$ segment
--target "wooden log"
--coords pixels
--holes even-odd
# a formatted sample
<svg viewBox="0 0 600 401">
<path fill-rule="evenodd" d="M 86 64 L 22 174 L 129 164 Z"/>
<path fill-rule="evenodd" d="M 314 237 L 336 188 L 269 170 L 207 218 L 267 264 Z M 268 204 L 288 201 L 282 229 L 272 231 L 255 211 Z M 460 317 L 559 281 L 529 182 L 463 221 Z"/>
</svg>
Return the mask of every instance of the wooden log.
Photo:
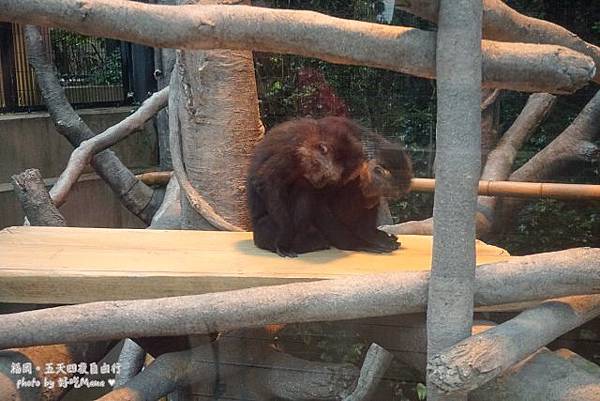
<svg viewBox="0 0 600 401">
<path fill-rule="evenodd" d="M 534 308 L 525 311 L 516 317 L 481 334 L 470 337 L 430 358 L 427 368 L 431 381 L 444 392 L 452 393 L 470 391 L 480 387 L 485 383 L 497 377 L 514 365 L 561 335 L 600 315 L 600 295 L 565 298 L 546 302 Z"/>
<path fill-rule="evenodd" d="M 53 203 L 46 189 L 43 179 L 39 170 L 35 169 L 28 169 L 21 173 L 11 177 L 14 189 L 26 216 L 32 226 L 66 226 L 65 220 Z"/>
<path fill-rule="evenodd" d="M 598 378 L 582 370 L 569 361 L 544 348 L 522 362 L 512 367 L 501 376 L 478 389 L 470 393 L 469 400 L 475 401 L 600 401 L 600 382 Z"/>
<path fill-rule="evenodd" d="M 249 50 L 293 54 L 319 58 L 334 63 L 363 65 L 391 70 L 431 79 L 435 78 L 435 57 L 436 33 L 416 29 L 340 19 L 309 11 L 283 10 L 238 5 L 232 6 L 187 5 L 176 7 L 137 3 L 121 0 L 99 0 L 83 3 L 78 0 L 0 0 L 1 20 L 23 23 L 49 25 L 92 36 L 107 37 L 144 44 L 153 47 L 196 49 L 216 49 Z M 483 86 L 533 92 L 570 93 L 586 85 L 596 72 L 592 58 L 567 48 L 550 45 L 505 43 L 482 41 L 483 61 Z M 166 26 L 176 26 L 177 29 L 160 29 Z"/>
<path fill-rule="evenodd" d="M 567 47 L 592 57 L 596 65 L 600 65 L 600 48 L 583 40 L 575 34 L 560 26 L 551 22 L 527 16 L 516 11 L 500 0 L 484 0 L 483 27 L 483 37 L 490 39 L 508 42 L 515 42 L 542 43 L 560 45 Z M 397 6 L 404 10 L 431 21 L 438 21 L 439 0 L 396 0 Z M 595 82 L 600 82 L 600 69 L 598 69 L 594 78 Z"/>
</svg>

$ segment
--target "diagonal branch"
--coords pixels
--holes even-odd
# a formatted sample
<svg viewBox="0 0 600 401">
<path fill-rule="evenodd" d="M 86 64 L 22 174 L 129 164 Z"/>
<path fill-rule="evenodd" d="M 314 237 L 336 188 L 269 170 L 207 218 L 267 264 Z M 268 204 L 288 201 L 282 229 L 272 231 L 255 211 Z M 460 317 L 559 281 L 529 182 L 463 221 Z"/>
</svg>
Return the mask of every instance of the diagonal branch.
<svg viewBox="0 0 600 401">
<path fill-rule="evenodd" d="M 554 23 L 524 15 L 511 8 L 500 0 L 484 0 L 483 29 L 483 38 L 506 42 L 527 43 L 540 43 L 564 46 L 591 57 L 597 66 L 600 66 L 600 48 L 583 40 L 573 33 Z M 439 0 L 413 0 L 409 1 L 395 0 L 398 7 L 417 16 L 436 22 L 439 8 Z M 597 68 L 594 80 L 600 83 L 600 68 Z"/>
<path fill-rule="evenodd" d="M 68 101 L 62 87 L 58 81 L 54 67 L 50 62 L 45 49 L 42 45 L 42 39 L 38 28 L 34 26 L 25 26 L 25 32 L 26 44 L 29 61 L 35 71 L 37 80 L 49 112 L 58 132 L 67 138 L 74 147 L 78 147 L 82 142 L 95 136 L 93 132 L 77 114 Z M 112 151 L 107 149 L 94 156 L 91 162 L 92 166 L 96 171 L 119 197 L 124 206 L 143 221 L 149 224 L 154 213 L 159 206 L 161 198 L 159 194 L 141 182 L 129 171 Z"/>
<path fill-rule="evenodd" d="M 0 0 L 0 20 L 54 26 L 90 35 L 107 37 L 139 43 L 155 47 L 177 48 L 250 50 L 301 55 L 341 64 L 354 64 L 387 69 L 430 79 L 435 78 L 436 33 L 417 29 L 340 19 L 309 11 L 278 10 L 240 5 L 204 5 L 162 6 L 122 0 L 47 0 L 43 2 L 32 0 Z M 522 44 L 482 41 L 484 86 L 532 92 L 570 93 L 585 85 L 596 74 L 593 59 L 567 48 L 552 45 Z"/>
<path fill-rule="evenodd" d="M 598 155 L 598 148 L 590 142 L 600 136 L 600 91 L 598 91 L 573 122 L 559 136 L 522 166 L 510 175 L 510 181 L 542 181 L 551 177 L 557 172 L 564 168 L 569 161 L 586 159 L 586 155 L 594 154 Z M 589 146 L 596 150 L 590 152 Z"/>
<path fill-rule="evenodd" d="M 493 328 L 464 340 L 431 358 L 427 367 L 431 380 L 445 392 L 462 392 L 474 390 L 505 372 L 509 368 L 565 333 L 600 315 L 600 295 L 591 295 L 566 298 L 548 301 L 523 312 L 514 318 Z"/>
<path fill-rule="evenodd" d="M 59 207 L 65 202 L 71 188 L 77 181 L 88 164 L 96 154 L 112 146 L 131 135 L 140 128 L 159 111 L 167 105 L 169 88 L 167 87 L 155 93 L 149 98 L 132 114 L 117 124 L 109 128 L 103 132 L 89 139 L 83 141 L 72 153 L 66 168 L 59 177 L 56 183 L 49 192 L 55 205 Z"/>
</svg>

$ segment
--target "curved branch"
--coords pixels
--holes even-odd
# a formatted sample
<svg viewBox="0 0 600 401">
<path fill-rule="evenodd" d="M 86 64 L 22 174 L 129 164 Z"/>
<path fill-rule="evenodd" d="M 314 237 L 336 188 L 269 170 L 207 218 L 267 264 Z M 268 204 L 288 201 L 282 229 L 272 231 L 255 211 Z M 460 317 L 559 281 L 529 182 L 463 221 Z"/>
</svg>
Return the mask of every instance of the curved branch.
<svg viewBox="0 0 600 401">
<path fill-rule="evenodd" d="M 159 111 L 167 105 L 169 88 L 167 87 L 153 94 L 150 98 L 146 99 L 136 111 L 117 124 L 109 128 L 103 132 L 89 139 L 83 141 L 72 153 L 66 168 L 59 177 L 56 183 L 50 190 L 50 195 L 55 205 L 59 207 L 65 202 L 71 188 L 75 184 L 94 155 L 114 145 L 132 134 L 140 128 Z"/>
<path fill-rule="evenodd" d="M 192 185 L 187 176 L 183 162 L 179 116 L 178 111 L 178 105 L 181 100 L 180 95 L 180 88 L 181 82 L 178 62 L 177 61 L 172 73 L 170 84 L 171 91 L 169 98 L 169 126 L 170 148 L 174 173 L 181 188 L 190 204 L 194 209 L 199 214 L 218 230 L 227 231 L 244 231 L 243 229 L 230 223 L 223 219 Z"/>
<path fill-rule="evenodd" d="M 423 312 L 426 304 L 429 272 L 401 272 L 304 283 L 298 283 L 189 296 L 144 300 L 99 302 L 5 315 L 0 315 L 0 348 L 129 337 L 186 335 L 225 331 L 245 327 L 258 327 L 276 323 L 346 320 L 368 317 Z M 496 305 L 600 292 L 600 249 L 581 248 L 565 251 L 511 258 L 510 261 L 481 266 L 476 269 L 476 287 L 475 302 L 481 306 Z"/>
<path fill-rule="evenodd" d="M 564 46 L 587 55 L 593 59 L 596 65 L 600 66 L 600 48 L 583 40 L 573 33 L 562 27 L 553 23 L 521 14 L 510 7 L 500 0 L 484 0 L 483 29 L 483 38 L 507 42 L 526 43 L 540 43 Z M 398 7 L 417 16 L 436 22 L 439 8 L 439 0 L 412 0 L 408 2 L 400 0 L 396 0 Z M 600 68 L 596 72 L 594 80 L 600 83 Z"/>
<path fill-rule="evenodd" d="M 278 10 L 240 5 L 206 5 L 162 6 L 122 0 L 47 0 L 43 2 L 31 0 L 0 0 L 0 20 L 50 25 L 85 34 L 130 41 L 156 47 L 177 48 L 250 50 L 302 55 L 340 64 L 355 64 L 387 69 L 430 79 L 435 78 L 435 59 L 436 33 L 416 29 L 340 19 L 309 11 Z M 551 45 L 521 44 L 483 41 L 483 86 L 532 92 L 570 93 L 585 85 L 595 75 L 595 66 L 591 58 L 570 49 Z"/>
<path fill-rule="evenodd" d="M 34 26 L 25 26 L 26 45 L 29 62 L 34 69 L 41 92 L 57 131 L 66 138 L 74 147 L 78 147 L 82 142 L 95 136 L 93 132 L 74 110 L 67 99 L 64 90 L 58 81 L 54 67 L 49 61 L 46 51 L 42 44 L 42 39 L 38 28 Z M 153 190 L 135 178 L 133 174 L 118 158 L 112 151 L 107 149 L 94 156 L 91 162 L 92 166 L 96 171 L 118 196 L 124 206 L 148 225 L 154 213 L 160 204 L 160 197 L 156 196 Z"/>
</svg>

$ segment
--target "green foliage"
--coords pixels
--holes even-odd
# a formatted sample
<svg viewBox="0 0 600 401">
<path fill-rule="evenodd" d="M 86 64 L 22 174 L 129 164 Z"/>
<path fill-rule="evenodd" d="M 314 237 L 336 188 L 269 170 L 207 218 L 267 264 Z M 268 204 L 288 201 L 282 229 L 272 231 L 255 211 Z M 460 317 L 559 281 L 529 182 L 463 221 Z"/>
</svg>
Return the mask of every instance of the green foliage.
<svg viewBox="0 0 600 401">
<path fill-rule="evenodd" d="M 600 247 L 600 201 L 590 202 L 583 202 L 563 201 L 544 199 L 529 204 L 519 211 L 515 224 L 491 242 L 505 247 L 514 255 L 522 255 L 540 252 L 544 252 L 583 246 Z"/>
<path fill-rule="evenodd" d="M 109 39 L 89 37 L 58 29 L 52 29 L 50 35 L 55 65 L 64 86 L 101 85 L 117 85 L 121 83 L 122 75 L 121 54 L 117 42 Z"/>
<path fill-rule="evenodd" d="M 427 396 L 427 389 L 425 385 L 421 383 L 417 383 L 416 388 L 417 396 L 419 401 L 423 401 L 426 400 Z"/>
</svg>

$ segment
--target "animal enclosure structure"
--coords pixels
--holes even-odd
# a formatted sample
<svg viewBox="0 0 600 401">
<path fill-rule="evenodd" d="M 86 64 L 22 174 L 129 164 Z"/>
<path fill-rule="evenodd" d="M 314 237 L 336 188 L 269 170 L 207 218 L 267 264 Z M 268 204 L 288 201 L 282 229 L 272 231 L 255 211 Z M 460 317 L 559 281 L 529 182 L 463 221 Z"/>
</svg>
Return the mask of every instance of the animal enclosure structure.
<svg viewBox="0 0 600 401">
<path fill-rule="evenodd" d="M 393 371 L 392 356 L 411 367 L 427 388 L 427 400 L 600 400 L 599 366 L 576 354 L 546 348 L 552 341 L 600 316 L 600 249 L 584 247 L 512 257 L 503 249 L 481 243 L 514 214 L 519 199 L 500 199 L 489 184 L 478 194 L 478 182 L 546 182 L 575 161 L 597 161 L 600 112 L 600 91 L 595 94 L 565 129 L 527 161 L 516 156 L 549 113 L 557 98 L 600 83 L 600 49 L 558 25 L 521 14 L 500 0 L 425 0 L 382 2 L 382 17 L 393 6 L 438 25 L 432 30 L 338 18 L 315 12 L 252 6 L 247 2 L 198 1 L 172 5 L 114 0 L 0 0 L 0 20 L 24 25 L 28 56 L 56 129 L 76 148 L 56 184 L 48 192 L 38 170 L 30 169 L 13 177 L 13 185 L 31 227 L 13 227 L 0 232 L 0 301 L 43 304 L 39 309 L 0 315 L 0 348 L 12 350 L 0 354 L 0 400 L 36 399 L 61 400 L 67 388 L 20 387 L 13 362 L 74 364 L 100 360 L 117 341 L 127 339 L 119 357 L 124 368 L 98 400 L 215 399 L 264 400 L 343 400 L 394 399 L 399 393 L 380 395 Z M 378 68 L 436 81 L 435 193 L 432 218 L 385 225 L 387 232 L 399 235 L 403 248 L 384 255 L 327 250 L 291 259 L 260 251 L 251 245 L 244 183 L 253 149 L 266 130 L 261 124 L 253 52 L 295 54 L 328 62 Z M 157 90 L 126 119 L 101 133 L 93 132 L 75 113 L 52 67 L 39 25 L 155 47 Z M 107 183 L 125 207 L 148 226 L 144 231 L 69 228 L 59 209 L 89 163 Z M 169 145 L 173 172 L 165 189 L 132 174 L 109 148 L 154 117 Z M 356 352 L 354 364 L 311 357 L 298 350 L 307 322 L 347 322 L 361 336 L 365 352 Z M 522 111 L 502 135 L 491 134 L 482 116 L 497 102 L 501 90 L 531 93 Z M 297 341 L 280 341 L 288 328 L 298 327 Z M 588 185 L 588 198 L 597 196 L 597 186 Z M 514 313 L 496 321 L 496 311 Z M 43 380 L 43 371 L 29 374 Z M 155 359 L 145 364 L 147 352 Z"/>
</svg>

